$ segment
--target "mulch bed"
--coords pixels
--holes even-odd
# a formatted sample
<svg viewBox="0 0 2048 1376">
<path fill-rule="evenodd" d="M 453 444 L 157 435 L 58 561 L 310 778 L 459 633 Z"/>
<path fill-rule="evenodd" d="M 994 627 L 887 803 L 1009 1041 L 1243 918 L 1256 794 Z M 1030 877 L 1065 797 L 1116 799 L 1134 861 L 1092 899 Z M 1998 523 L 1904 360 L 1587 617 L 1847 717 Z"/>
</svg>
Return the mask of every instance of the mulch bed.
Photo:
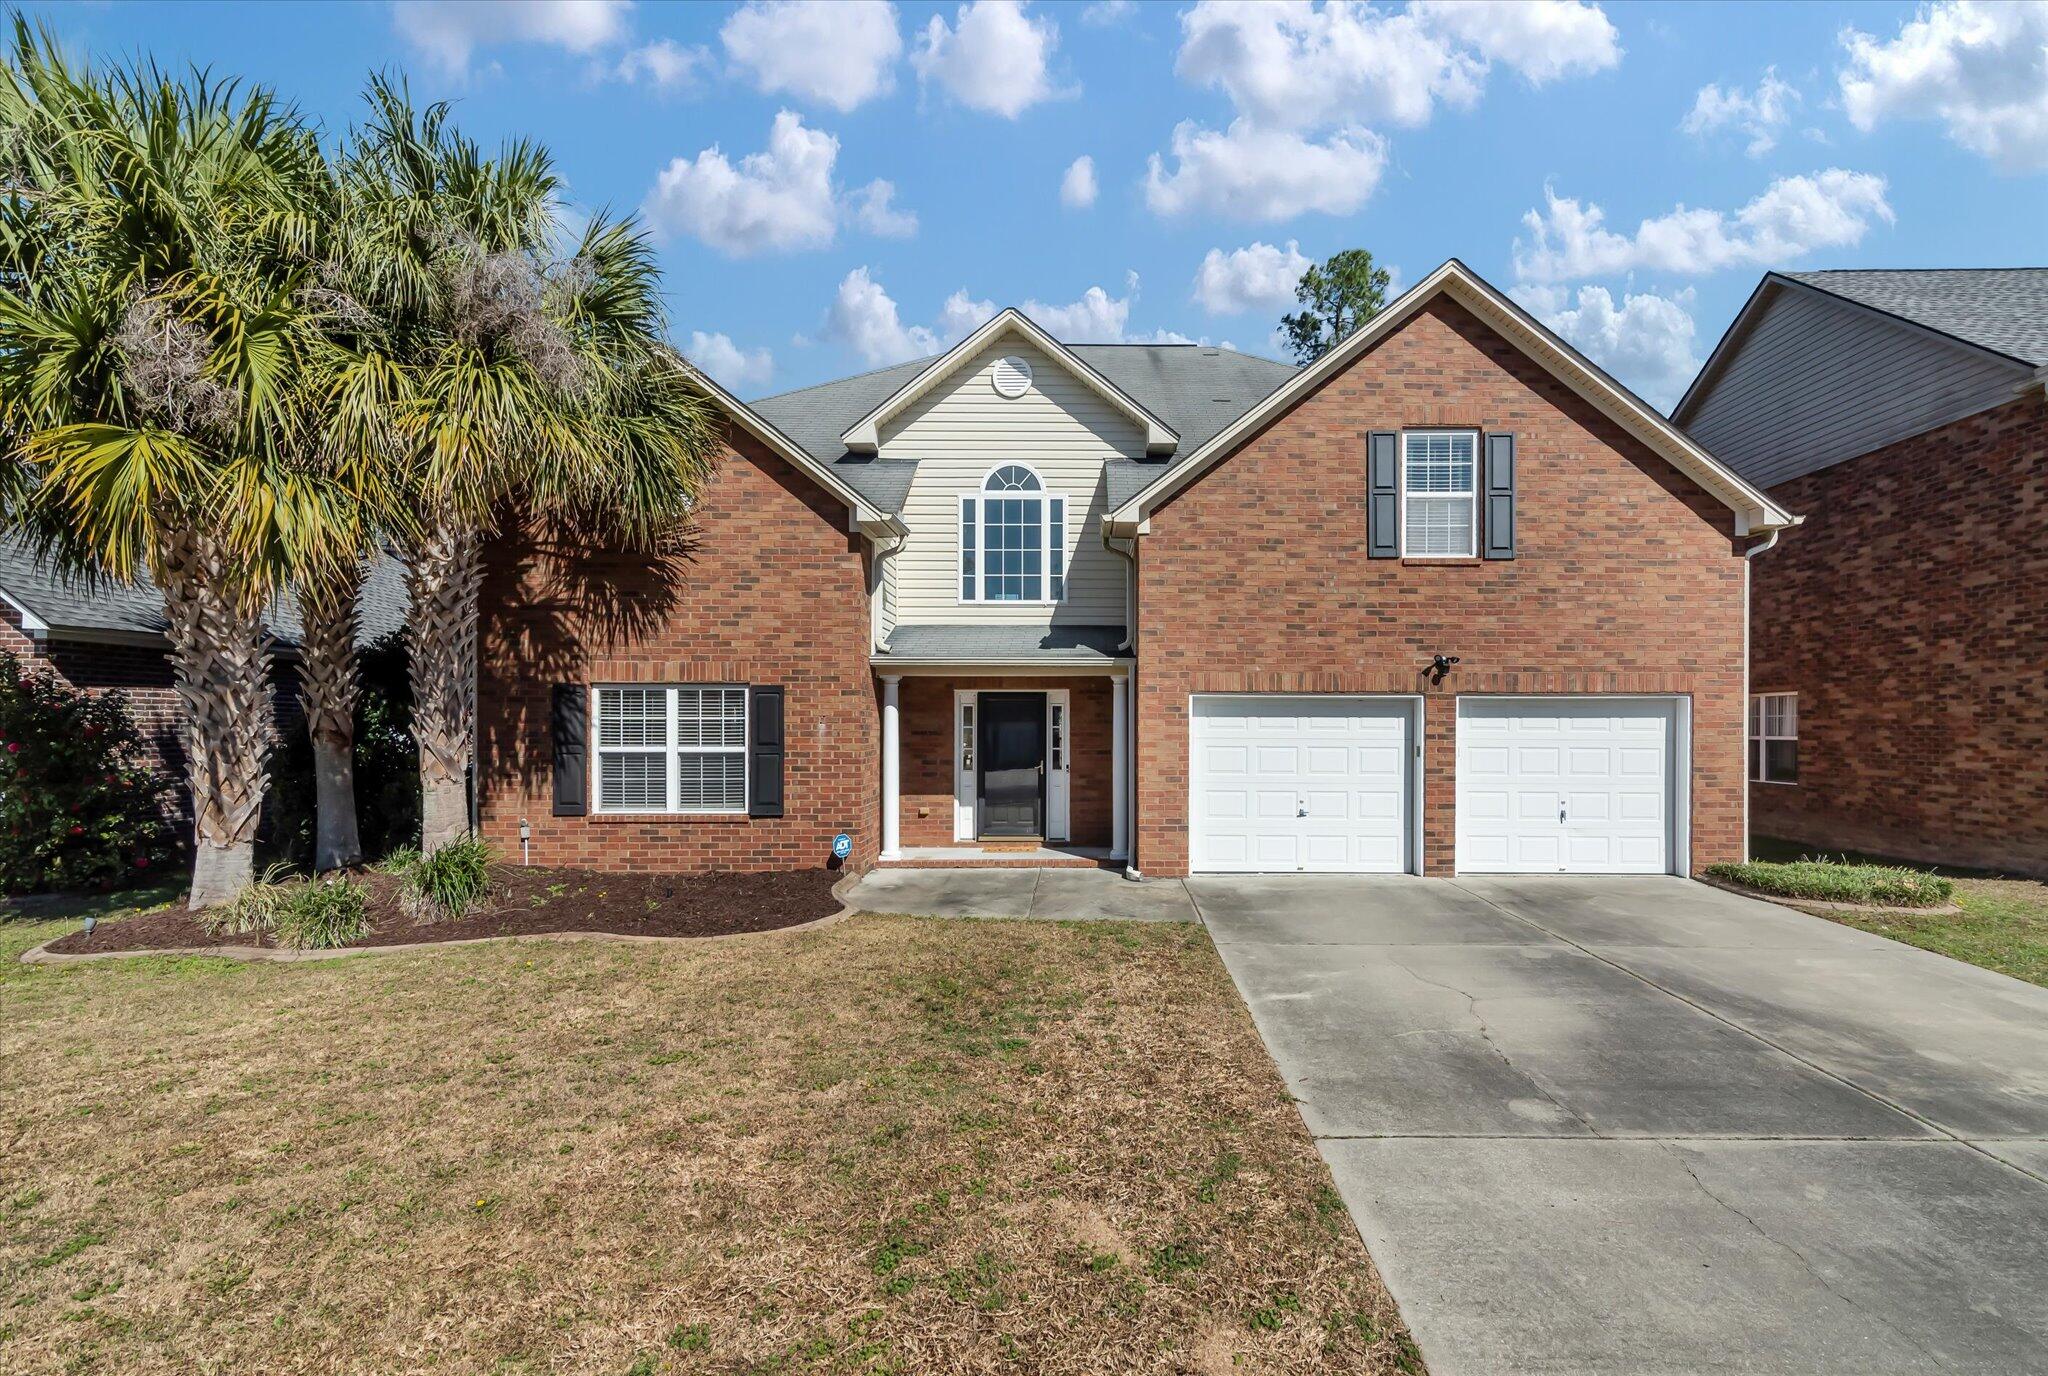
<svg viewBox="0 0 2048 1376">
<path fill-rule="evenodd" d="M 493 866 L 493 892 L 484 908 L 459 920 L 418 925 L 398 906 L 398 879 L 371 871 L 353 877 L 368 890 L 372 933 L 348 949 L 560 932 L 592 932 L 651 937 L 702 937 L 774 930 L 817 920 L 842 910 L 831 890 L 842 874 L 829 870 L 683 875 L 613 874 L 580 870 Z M 99 924 L 89 936 L 82 929 L 47 945 L 51 953 L 78 954 L 174 948 L 277 946 L 269 934 L 210 934 L 183 904 Z"/>
</svg>

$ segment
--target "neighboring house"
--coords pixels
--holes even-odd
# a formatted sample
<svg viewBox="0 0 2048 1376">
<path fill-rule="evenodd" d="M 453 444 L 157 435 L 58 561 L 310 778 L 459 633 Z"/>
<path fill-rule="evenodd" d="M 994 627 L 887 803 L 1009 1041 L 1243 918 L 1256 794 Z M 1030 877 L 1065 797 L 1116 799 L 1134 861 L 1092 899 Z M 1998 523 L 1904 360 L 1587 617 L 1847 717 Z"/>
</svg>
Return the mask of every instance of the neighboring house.
<svg viewBox="0 0 2048 1376">
<path fill-rule="evenodd" d="M 64 576 L 36 557 L 29 545 L 17 536 L 0 536 L 0 651 L 15 653 L 26 664 L 46 668 L 75 689 L 120 694 L 126 701 L 150 751 L 149 762 L 167 771 L 183 786 L 183 717 L 169 660 L 160 592 L 146 580 L 136 584 L 92 583 Z M 402 567 L 386 556 L 371 567 L 361 603 L 360 639 L 365 644 L 403 628 L 407 606 Z M 280 664 L 287 667 L 295 660 L 300 621 L 294 604 L 281 598 L 269 620 Z M 298 717 L 294 674 L 281 675 L 277 703 L 281 724 L 288 726 Z"/>
<path fill-rule="evenodd" d="M 1811 518 L 1754 566 L 1752 649 L 1752 818 L 1755 831 L 1819 847 L 1862 850 L 1926 861 L 2048 872 L 2048 355 L 2048 268 L 1774 273 L 1765 276 L 1674 413 L 1676 422 L 1774 500 Z"/>
<path fill-rule="evenodd" d="M 535 863 L 674 870 L 818 865 L 845 832 L 853 865 L 1074 858 L 1174 876 L 1192 871 L 1687 872 L 1744 854 L 1745 550 L 1794 520 L 1455 260 L 1432 273 L 1359 333 L 1305 370 L 1200 346 L 1067 346 L 1008 309 L 944 355 L 744 405 L 707 382 L 728 420 L 722 462 L 700 498 L 690 553 L 668 561 L 506 538 L 487 561 L 480 678 L 480 814 L 488 838 Z"/>
</svg>

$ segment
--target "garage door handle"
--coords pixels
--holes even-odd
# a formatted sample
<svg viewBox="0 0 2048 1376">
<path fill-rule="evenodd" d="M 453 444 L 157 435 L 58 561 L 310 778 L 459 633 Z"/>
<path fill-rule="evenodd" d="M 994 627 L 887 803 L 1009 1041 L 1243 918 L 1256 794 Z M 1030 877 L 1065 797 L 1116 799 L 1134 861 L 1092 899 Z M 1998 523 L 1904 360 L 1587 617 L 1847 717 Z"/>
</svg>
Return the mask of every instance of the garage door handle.
<svg viewBox="0 0 2048 1376">
<path fill-rule="evenodd" d="M 1559 818 L 1560 824 L 1566 823 L 1566 807 L 1561 803 L 1559 810 Z"/>
</svg>

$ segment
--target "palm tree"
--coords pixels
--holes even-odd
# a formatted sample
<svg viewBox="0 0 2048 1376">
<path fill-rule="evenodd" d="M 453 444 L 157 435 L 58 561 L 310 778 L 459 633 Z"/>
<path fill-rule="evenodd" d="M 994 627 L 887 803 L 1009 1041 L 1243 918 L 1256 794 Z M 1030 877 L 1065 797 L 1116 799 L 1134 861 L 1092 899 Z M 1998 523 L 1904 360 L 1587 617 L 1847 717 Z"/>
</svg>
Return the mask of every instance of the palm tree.
<svg viewBox="0 0 2048 1376">
<path fill-rule="evenodd" d="M 571 243 L 563 232 L 558 182 L 545 149 L 516 141 L 490 157 L 448 126 L 445 105 L 416 112 L 403 88 L 377 79 L 368 92 L 373 116 L 349 153 L 349 189 L 374 263 L 365 300 L 386 320 L 392 366 L 364 384 L 381 392 L 386 408 L 356 407 L 361 416 L 388 415 L 410 527 L 397 533 L 411 592 L 409 664 L 422 775 L 422 850 L 432 851 L 469 831 L 466 778 L 474 746 L 479 594 L 486 541 L 514 526 L 654 551 L 680 531 L 711 451 L 708 411 L 684 364 L 665 346 L 657 269 L 646 238 L 633 224 L 599 216 Z"/>
<path fill-rule="evenodd" d="M 272 730 L 263 611 L 279 579 L 332 506 L 329 478 L 293 463 L 307 397 L 323 390 L 330 365 L 314 312 L 298 298 L 317 148 L 305 124 L 269 94 L 195 76 L 175 81 L 147 66 L 105 77 L 74 72 L 49 38 L 17 20 L 12 58 L 0 80 L 0 132 L 8 151 L 0 215 L 0 417 L 10 458 L 29 473 L 22 519 L 49 557 L 94 576 L 126 581 L 146 572 L 162 591 L 176 689 L 185 710 L 186 766 L 196 821 L 191 907 L 217 905 L 249 883 Z"/>
</svg>

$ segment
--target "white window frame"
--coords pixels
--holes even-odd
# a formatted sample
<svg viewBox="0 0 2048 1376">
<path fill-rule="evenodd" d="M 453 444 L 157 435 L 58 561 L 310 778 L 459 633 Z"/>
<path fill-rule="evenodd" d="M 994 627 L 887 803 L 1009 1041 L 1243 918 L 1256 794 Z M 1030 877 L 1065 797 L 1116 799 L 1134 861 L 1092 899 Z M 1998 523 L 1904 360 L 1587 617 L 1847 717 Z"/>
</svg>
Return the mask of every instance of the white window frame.
<svg viewBox="0 0 2048 1376">
<path fill-rule="evenodd" d="M 592 685 L 588 792 L 593 812 L 608 815 L 668 816 L 747 816 L 751 801 L 751 770 L 749 757 L 751 736 L 751 693 L 747 684 L 723 682 L 662 684 L 610 683 Z M 663 693 L 666 710 L 665 744 L 658 752 L 644 747 L 607 747 L 603 745 L 603 704 L 606 691 L 637 690 Z M 602 766 L 605 755 L 661 753 L 665 757 L 667 806 L 656 808 L 606 807 L 603 795 Z M 737 691 L 740 705 L 740 743 L 736 746 L 679 745 L 679 693 L 693 690 Z M 681 760 L 686 756 L 714 755 L 739 755 L 742 786 L 738 806 L 719 808 L 679 808 Z"/>
<path fill-rule="evenodd" d="M 1798 692 L 1753 693 L 1750 700 L 1746 741 L 1748 760 L 1747 774 L 1751 782 L 1790 787 L 1797 787 L 1799 726 Z M 1791 742 L 1794 749 L 1794 777 L 1789 779 L 1768 777 L 1768 742 Z M 1767 722 L 1766 703 L 1773 700 L 1783 700 L 1789 704 L 1789 732 L 1768 733 L 1766 729 Z"/>
<path fill-rule="evenodd" d="M 1479 493 L 1482 456 L 1480 432 L 1460 427 L 1438 427 L 1401 431 L 1399 453 L 1398 520 L 1401 557 L 1422 560 L 1449 560 L 1479 558 Z M 1409 505 L 1414 496 L 1408 479 L 1409 445 L 1412 436 L 1465 435 L 1471 437 L 1473 454 L 1471 487 L 1466 492 L 1469 515 L 1467 551 L 1461 553 L 1415 553 L 1409 548 L 1408 533 Z M 1456 497 L 1456 492 L 1432 492 L 1421 495 L 1427 497 Z"/>
<path fill-rule="evenodd" d="M 1056 605 L 1064 600 L 1071 571 L 1067 566 L 1068 509 L 1065 495 L 1053 492 L 1041 474 L 1030 464 L 1009 460 L 991 466 L 974 492 L 960 497 L 956 529 L 956 566 L 954 588 L 957 603 L 964 605 L 1015 606 Z M 992 497 L 1036 502 L 1041 545 L 1041 557 L 1036 597 L 994 598 L 987 596 L 989 546 L 985 503 Z M 1024 469 L 1039 484 L 1036 493 L 991 492 L 988 485 L 996 473 L 1011 467 Z M 971 530 L 974 549 L 974 571 L 970 583 L 967 562 L 968 534 Z"/>
</svg>

